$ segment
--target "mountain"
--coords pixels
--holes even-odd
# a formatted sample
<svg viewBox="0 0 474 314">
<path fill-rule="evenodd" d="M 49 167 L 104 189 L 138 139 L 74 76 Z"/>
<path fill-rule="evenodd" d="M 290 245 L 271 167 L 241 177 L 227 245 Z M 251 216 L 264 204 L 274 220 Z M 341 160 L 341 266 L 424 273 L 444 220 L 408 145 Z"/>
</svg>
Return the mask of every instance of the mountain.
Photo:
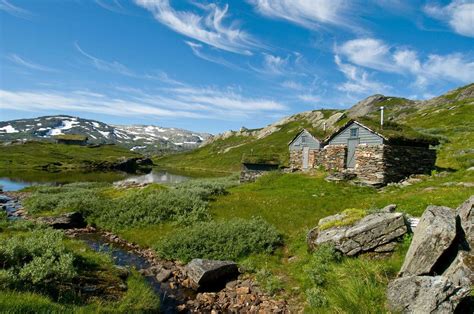
<svg viewBox="0 0 474 314">
<path fill-rule="evenodd" d="M 35 139 L 52 140 L 56 135 L 67 134 L 75 134 L 87 136 L 89 143 L 104 144 L 116 144 L 127 148 L 136 152 L 153 154 L 160 152 L 180 151 L 189 150 L 199 147 L 204 141 L 212 136 L 206 133 L 199 133 L 181 129 L 171 128 L 166 128 L 150 125 L 111 125 L 98 121 L 65 115 L 59 115 L 57 116 L 46 116 L 30 119 L 23 119 L 0 122 L 0 141 L 7 141 L 17 139 Z"/>
<path fill-rule="evenodd" d="M 242 157 L 248 154 L 261 155 L 279 155 L 282 165 L 287 164 L 289 158 L 288 143 L 302 128 L 306 128 L 314 135 L 323 139 L 350 119 L 361 117 L 378 118 L 380 114 L 380 107 L 384 105 L 384 116 L 387 121 L 392 121 L 409 126 L 421 133 L 438 138 L 441 143 L 438 148 L 438 157 L 437 166 L 457 169 L 474 167 L 474 121 L 473 117 L 474 107 L 474 84 L 470 84 L 429 100 L 420 101 L 392 96 L 376 95 L 371 96 L 359 102 L 347 110 L 316 110 L 295 114 L 260 129 L 248 130 L 243 128 L 239 131 L 229 131 L 212 137 L 199 148 L 190 152 L 164 157 L 154 161 L 158 164 L 170 167 L 211 169 L 221 171 L 239 171 Z"/>
</svg>

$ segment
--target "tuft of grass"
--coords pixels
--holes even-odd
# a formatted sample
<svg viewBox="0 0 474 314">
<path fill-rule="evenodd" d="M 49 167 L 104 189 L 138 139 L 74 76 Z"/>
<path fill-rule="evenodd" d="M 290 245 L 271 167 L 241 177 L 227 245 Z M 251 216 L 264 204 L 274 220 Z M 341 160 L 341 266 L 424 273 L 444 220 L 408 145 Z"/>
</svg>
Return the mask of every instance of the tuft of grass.
<svg viewBox="0 0 474 314">
<path fill-rule="evenodd" d="M 329 229 L 335 227 L 347 226 L 352 225 L 367 215 L 367 211 L 362 209 L 352 208 L 350 208 L 345 210 L 340 214 L 342 215 L 341 219 L 337 219 L 329 221 L 319 226 L 319 230 L 324 230 Z"/>
</svg>

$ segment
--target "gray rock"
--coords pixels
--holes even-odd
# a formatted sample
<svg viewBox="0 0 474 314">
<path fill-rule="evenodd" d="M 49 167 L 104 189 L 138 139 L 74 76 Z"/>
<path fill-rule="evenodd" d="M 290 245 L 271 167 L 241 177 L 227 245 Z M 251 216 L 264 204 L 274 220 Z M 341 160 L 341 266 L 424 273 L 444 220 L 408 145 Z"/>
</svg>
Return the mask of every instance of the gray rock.
<svg viewBox="0 0 474 314">
<path fill-rule="evenodd" d="M 447 270 L 442 275 L 447 278 L 456 285 L 461 286 L 470 286 L 474 281 L 474 256 L 472 252 L 464 251 L 459 251 L 455 259 L 451 264 Z"/>
<path fill-rule="evenodd" d="M 414 234 L 412 242 L 406 255 L 404 263 L 400 271 L 400 276 L 405 275 L 427 275 L 432 273 L 436 264 L 442 255 L 451 245 L 456 236 L 456 218 L 453 210 L 447 207 L 437 206 L 428 206 L 422 216 Z"/>
<path fill-rule="evenodd" d="M 458 286 L 453 283 L 447 278 L 443 276 L 407 276 L 395 280 L 389 283 L 387 291 L 388 306 L 390 311 L 404 313 L 453 313 L 461 301 L 470 294 L 470 286 Z"/>
<path fill-rule="evenodd" d="M 156 279 L 160 282 L 166 282 L 172 276 L 172 272 L 170 270 L 162 268 L 158 273 L 156 276 Z"/>
<path fill-rule="evenodd" d="M 0 195 L 0 204 L 4 204 L 12 200 L 11 199 L 11 198 L 5 195 Z"/>
<path fill-rule="evenodd" d="M 193 259 L 186 267 L 186 271 L 188 276 L 199 289 L 204 291 L 218 289 L 224 287 L 226 283 L 232 280 L 235 280 L 239 274 L 237 264 L 231 261 L 206 260 L 204 259 Z"/>
<path fill-rule="evenodd" d="M 379 247 L 385 252 L 389 247 L 387 244 L 396 240 L 407 233 L 408 229 L 406 223 L 405 218 L 402 213 L 377 213 L 366 216 L 352 225 L 348 226 L 333 227 L 325 230 L 319 230 L 320 225 L 309 232 L 307 241 L 310 249 L 323 244 L 331 244 L 339 251 L 346 255 L 351 256 L 361 253 L 372 251 Z M 334 217 L 327 217 L 323 222 L 334 220 Z"/>
<path fill-rule="evenodd" d="M 87 225 L 82 215 L 78 212 L 72 212 L 70 213 L 63 214 L 59 216 L 45 217 L 41 217 L 37 219 L 38 223 L 46 224 L 50 226 L 55 229 L 64 229 L 83 228 Z"/>
<path fill-rule="evenodd" d="M 390 213 L 395 212 L 395 211 L 397 207 L 397 205 L 395 204 L 390 204 L 386 206 L 379 211 L 385 213 Z"/>
<path fill-rule="evenodd" d="M 465 238 L 471 249 L 474 250 L 474 196 L 471 196 L 470 198 L 457 208 L 457 212 L 460 219 L 461 226 L 464 232 Z"/>
</svg>

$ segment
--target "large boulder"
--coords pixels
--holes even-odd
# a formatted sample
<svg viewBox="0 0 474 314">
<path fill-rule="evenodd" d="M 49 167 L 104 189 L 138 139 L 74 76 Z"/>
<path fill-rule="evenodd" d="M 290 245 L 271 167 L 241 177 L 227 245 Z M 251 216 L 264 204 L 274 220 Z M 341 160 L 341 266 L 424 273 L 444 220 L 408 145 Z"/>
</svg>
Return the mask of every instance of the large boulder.
<svg viewBox="0 0 474 314">
<path fill-rule="evenodd" d="M 404 215 L 400 213 L 381 212 L 379 213 L 369 214 L 351 225 L 343 226 L 335 226 L 324 230 L 324 225 L 330 224 L 337 220 L 344 219 L 344 214 L 338 214 L 321 219 L 317 227 L 310 231 L 307 239 L 310 250 L 322 244 L 328 244 L 333 245 L 335 249 L 346 255 L 351 256 L 370 251 L 383 252 L 394 250 L 395 245 L 392 243 L 408 232 L 407 224 Z"/>
<path fill-rule="evenodd" d="M 239 274 L 238 268 L 236 263 L 229 261 L 210 260 L 202 259 L 193 259 L 186 267 L 187 276 L 193 281 L 195 287 L 202 291 L 220 290 L 228 281 L 235 280 Z"/>
<path fill-rule="evenodd" d="M 423 214 L 415 231 L 413 239 L 405 258 L 403 265 L 400 271 L 400 276 L 409 275 L 425 275 L 432 274 L 436 266 L 440 259 L 451 246 L 456 236 L 456 217 L 454 211 L 448 207 L 436 206 L 428 206 Z"/>
<path fill-rule="evenodd" d="M 37 219 L 37 222 L 48 225 L 55 229 L 64 229 L 83 228 L 87 225 L 81 213 L 75 212 L 67 213 L 59 216 L 45 217 L 41 217 Z"/>
<path fill-rule="evenodd" d="M 459 286 L 465 285 L 469 285 L 474 282 L 474 256 L 472 252 L 464 251 L 459 251 L 455 259 L 443 274 L 443 276 L 450 279 L 450 281 Z"/>
<path fill-rule="evenodd" d="M 470 198 L 457 208 L 457 212 L 459 217 L 461 226 L 463 230 L 465 239 L 467 242 L 471 250 L 474 250 L 474 196 L 471 196 Z"/>
<path fill-rule="evenodd" d="M 470 294 L 470 286 L 459 286 L 454 284 L 447 278 L 443 276 L 406 276 L 395 280 L 389 283 L 387 292 L 388 306 L 391 311 L 399 313 L 454 313 L 460 302 Z"/>
</svg>

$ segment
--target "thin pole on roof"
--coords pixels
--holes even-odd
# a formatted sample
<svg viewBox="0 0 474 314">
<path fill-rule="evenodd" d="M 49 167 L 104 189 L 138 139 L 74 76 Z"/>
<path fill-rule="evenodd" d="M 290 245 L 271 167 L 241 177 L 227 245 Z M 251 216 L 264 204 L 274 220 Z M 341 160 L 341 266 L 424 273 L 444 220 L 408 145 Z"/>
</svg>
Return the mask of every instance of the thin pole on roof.
<svg viewBox="0 0 474 314">
<path fill-rule="evenodd" d="M 384 122 L 384 108 L 382 105 L 380 108 L 381 113 L 380 118 L 380 122 L 381 128 L 383 128 Z"/>
</svg>

